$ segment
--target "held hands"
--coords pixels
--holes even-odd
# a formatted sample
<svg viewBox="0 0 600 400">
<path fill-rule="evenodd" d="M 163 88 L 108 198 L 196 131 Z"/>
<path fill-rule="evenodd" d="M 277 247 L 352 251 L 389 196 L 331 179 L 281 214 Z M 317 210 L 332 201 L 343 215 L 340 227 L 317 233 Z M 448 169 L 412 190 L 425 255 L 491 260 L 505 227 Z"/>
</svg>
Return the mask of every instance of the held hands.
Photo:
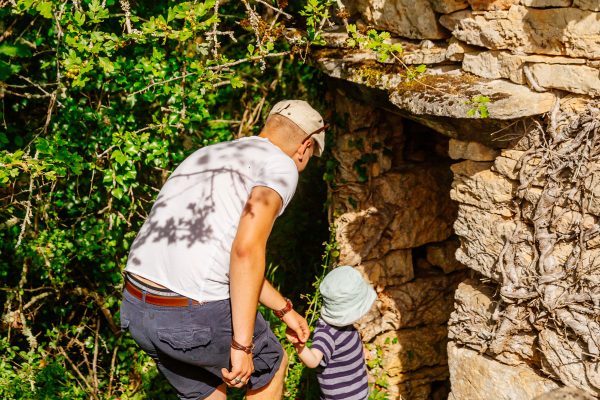
<svg viewBox="0 0 600 400">
<path fill-rule="evenodd" d="M 243 350 L 232 347 L 230 350 L 230 362 L 231 366 L 230 370 L 222 368 L 222 374 L 223 380 L 228 386 L 238 388 L 245 386 L 248 382 L 252 373 L 254 372 L 253 360 L 253 356 L 252 352 L 248 353 Z"/>
<path fill-rule="evenodd" d="M 301 349 L 305 346 L 305 343 L 299 341 L 298 337 L 297 337 L 295 332 L 289 328 L 287 328 L 286 331 L 286 337 L 289 342 L 293 344 L 295 348 L 299 351 Z"/>
<path fill-rule="evenodd" d="M 286 334 L 287 339 L 296 346 L 305 344 L 309 337 L 310 331 L 307 322 L 302 316 L 292 309 L 288 312 L 282 317 L 282 321 L 287 325 Z"/>
</svg>

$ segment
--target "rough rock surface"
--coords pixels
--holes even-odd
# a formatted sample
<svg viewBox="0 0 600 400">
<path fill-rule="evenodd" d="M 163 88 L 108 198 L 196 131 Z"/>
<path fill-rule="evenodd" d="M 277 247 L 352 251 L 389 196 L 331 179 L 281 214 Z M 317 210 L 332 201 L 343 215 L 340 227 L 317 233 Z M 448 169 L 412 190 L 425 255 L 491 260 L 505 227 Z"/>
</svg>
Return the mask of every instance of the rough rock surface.
<svg viewBox="0 0 600 400">
<path fill-rule="evenodd" d="M 530 400 L 537 396 L 559 387 L 557 383 L 534 372 L 530 368 L 523 366 L 516 366 L 510 367 L 468 348 L 460 347 L 451 342 L 448 345 L 448 361 L 452 391 L 448 400 Z"/>
<path fill-rule="evenodd" d="M 431 244 L 426 247 L 426 259 L 430 266 L 438 267 L 442 269 L 444 273 L 448 274 L 448 273 L 465 268 L 465 266 L 456 260 L 455 254 L 457 249 L 460 247 L 460 242 L 455 239 L 450 239 L 440 243 Z"/>
<path fill-rule="evenodd" d="M 600 72 L 598 68 L 594 68 L 583 65 L 562 65 L 537 63 L 530 66 L 531 73 L 532 77 L 540 87 L 550 89 L 559 89 L 574 93 L 586 94 L 592 96 L 596 96 L 600 95 Z"/>
<path fill-rule="evenodd" d="M 527 135 L 562 113 L 584 114 L 593 98 L 600 96 L 600 2 L 593 0 L 352 0 L 343 2 L 362 33 L 371 28 L 391 31 L 390 43 L 400 43 L 405 50 L 380 63 L 375 52 L 364 48 L 346 49 L 348 35 L 338 29 L 324 34 L 328 46 L 314 53 L 320 68 L 333 79 L 336 114 L 343 120 L 332 147 L 339 168 L 332 190 L 332 212 L 337 228 L 341 263 L 351 264 L 363 272 L 378 292 L 377 306 L 367 322 L 359 327 L 374 364 L 370 380 L 388 383 L 388 399 L 445 399 L 442 382 L 449 376 L 445 356 L 437 347 L 444 344 L 444 325 L 448 315 L 449 360 L 452 389 L 449 399 L 531 399 L 564 385 L 574 386 L 594 397 L 600 395 L 600 325 L 593 313 L 600 301 L 596 288 L 600 287 L 600 223 L 600 166 L 594 144 L 587 153 L 579 143 L 558 134 L 536 145 L 553 150 L 530 157 L 533 145 Z M 564 177 L 558 172 L 553 181 L 538 173 L 555 152 L 564 163 L 582 159 L 578 184 L 586 195 L 565 197 L 570 188 L 549 189 Z M 409 78 L 415 65 L 426 64 L 426 73 Z M 558 126 L 572 126 L 565 119 Z M 452 183 L 443 170 L 454 175 Z M 433 131 L 446 136 L 442 141 Z M 468 274 L 472 279 L 460 283 Z"/>
<path fill-rule="evenodd" d="M 596 11 L 600 11 L 600 3 L 596 0 L 574 0 L 573 3 L 573 7 L 576 7 L 585 10 Z"/>
<path fill-rule="evenodd" d="M 580 342 L 573 342 L 567 343 L 559 337 L 555 331 L 548 329 L 544 329 L 539 336 L 539 343 L 541 350 L 544 355 L 544 369 L 548 372 L 559 377 L 564 384 L 584 389 L 587 393 L 598 397 L 600 394 L 600 375 L 598 372 L 598 362 L 593 360 L 585 360 L 586 346 Z"/>
<path fill-rule="evenodd" d="M 454 139 L 450 139 L 449 144 L 449 155 L 451 159 L 458 160 L 462 159 L 476 161 L 492 161 L 498 156 L 498 151 L 490 148 L 478 142 L 467 142 Z"/>
<path fill-rule="evenodd" d="M 452 13 L 452 12 L 468 8 L 470 3 L 466 0 L 431 0 L 431 4 L 434 11 L 439 13 L 446 14 Z"/>
<path fill-rule="evenodd" d="M 443 325 L 448 319 L 453 307 L 454 292 L 459 283 L 464 279 L 465 274 L 461 272 L 448 275 L 433 275 L 420 278 L 396 287 L 391 287 L 384 293 L 393 300 L 392 307 L 386 311 L 395 314 L 397 323 L 393 324 L 397 329 L 430 325 Z"/>
<path fill-rule="evenodd" d="M 537 8 L 558 7 L 567 7 L 571 6 L 572 0 L 520 0 L 520 4 L 525 6 Z"/>
<path fill-rule="evenodd" d="M 455 175 L 450 194 L 452 199 L 461 203 L 476 207 L 482 210 L 487 210 L 492 213 L 510 217 L 514 214 L 510 203 L 513 198 L 516 187 L 515 183 L 490 170 L 491 163 L 481 162 L 477 162 L 468 160 L 453 165 L 451 168 Z"/>
<path fill-rule="evenodd" d="M 491 79 L 505 78 L 519 84 L 525 84 L 529 81 L 526 72 L 526 68 L 531 74 L 531 67 L 541 64 L 544 65 L 550 64 L 555 68 L 554 72 L 559 73 L 568 65 L 573 64 L 585 66 L 586 60 L 581 58 L 573 58 L 558 56 L 524 55 L 515 54 L 505 51 L 499 51 L 493 50 L 489 51 L 475 53 L 473 52 L 465 55 L 462 66 L 464 70 L 479 76 Z M 538 75 L 533 75 L 532 78 L 536 80 L 544 78 Z"/>
<path fill-rule="evenodd" d="M 466 10 L 447 15 L 443 15 L 440 19 L 441 24 L 448 28 L 456 38 L 469 44 L 484 47 L 495 50 L 506 49 L 516 52 L 555 55 L 563 55 L 593 59 L 600 59 L 600 26 L 597 14 L 591 11 L 587 11 L 577 8 L 556 8 L 542 9 L 528 8 L 521 6 L 513 6 L 507 11 L 489 11 L 481 14 Z"/>
<path fill-rule="evenodd" d="M 427 87 L 416 84 L 393 93 L 390 98 L 391 102 L 399 107 L 417 115 L 426 115 L 456 118 L 465 118 L 474 106 L 472 102 L 474 96 L 486 96 L 492 100 L 487 107 L 491 118 L 503 120 L 508 120 L 541 114 L 549 111 L 554 103 L 556 98 L 552 93 L 537 93 L 524 86 L 514 84 L 504 80 L 474 80 L 457 71 L 453 76 L 448 76 L 442 80 L 431 79 L 425 80 Z M 427 82 L 437 82 L 437 85 L 431 85 Z"/>
<path fill-rule="evenodd" d="M 519 0 L 469 0 L 470 5 L 473 10 L 484 10 L 488 11 L 493 10 L 505 10 L 509 9 L 513 5 L 519 3 Z"/>
<path fill-rule="evenodd" d="M 578 389 L 570 387 L 562 387 L 564 388 L 555 389 L 543 394 L 536 397 L 532 400 L 592 400 L 595 398 L 588 394 Z"/>
<path fill-rule="evenodd" d="M 335 215 L 336 236 L 340 251 L 339 263 L 351 265 L 362 271 L 378 292 L 376 307 L 358 327 L 368 349 L 367 358 L 373 360 L 370 379 L 388 382 L 388 399 L 425 400 L 432 396 L 445 396 L 443 385 L 438 387 L 433 383 L 446 381 L 448 374 L 445 351 L 447 332 L 446 322 L 452 310 L 454 290 L 465 277 L 466 271 L 453 257 L 458 244 L 456 237 L 451 238 L 452 224 L 456 216 L 456 207 L 449 196 L 452 174 L 448 167 L 448 140 L 440 136 L 426 137 L 436 133 L 423 127 L 405 130 L 403 118 L 378 111 L 365 104 L 360 104 L 341 93 L 335 97 L 336 112 L 344 121 L 344 128 L 336 132 L 334 154 L 339 163 L 332 205 Z M 427 262 L 428 268 L 415 268 L 415 262 Z"/>
<path fill-rule="evenodd" d="M 431 4 L 428 0 L 399 0 L 395 1 L 377 0 L 353 0 L 347 2 L 350 8 L 358 11 L 366 22 L 373 25 L 378 29 L 385 30 L 395 33 L 402 36 L 414 39 L 441 39 L 447 37 L 448 35 L 439 24 Z"/>
<path fill-rule="evenodd" d="M 409 371 L 414 371 L 427 366 L 433 366 L 441 364 L 445 364 L 447 359 L 445 349 L 447 338 L 447 331 L 444 325 L 436 327 L 431 327 L 408 329 L 392 332 L 388 332 L 381 335 L 376 339 L 375 343 L 380 346 L 385 346 L 388 350 L 383 357 L 383 366 L 390 376 L 396 376 Z"/>
<path fill-rule="evenodd" d="M 337 219 L 337 239 L 340 244 L 340 264 L 357 265 L 364 261 L 382 257 L 390 251 L 420 246 L 426 243 L 442 241 L 450 235 L 452 222 L 456 213 L 453 204 L 448 201 L 447 193 L 443 193 L 443 186 L 439 186 L 438 182 L 449 181 L 447 171 L 435 168 L 420 168 L 402 173 L 389 173 L 384 177 L 374 179 L 372 185 L 373 206 L 359 211 L 346 212 Z"/>
<path fill-rule="evenodd" d="M 449 73 L 444 70 L 430 69 L 420 81 L 403 83 L 402 77 L 395 73 L 387 73 L 375 69 L 371 70 L 360 65 L 360 61 L 364 59 L 364 55 L 357 58 L 350 55 L 340 59 L 324 54 L 318 59 L 323 70 L 332 77 L 383 89 L 396 89 L 390 93 L 390 101 L 401 109 L 415 115 L 424 115 L 432 117 L 445 117 L 461 119 L 469 118 L 468 111 L 473 108 L 472 98 L 477 95 L 488 96 L 491 100 L 488 106 L 490 118 L 500 120 L 508 120 L 546 113 L 550 110 L 556 99 L 552 93 L 538 93 L 522 85 L 518 85 L 504 80 L 491 80 L 478 78 L 464 74 L 459 70 Z"/>
</svg>

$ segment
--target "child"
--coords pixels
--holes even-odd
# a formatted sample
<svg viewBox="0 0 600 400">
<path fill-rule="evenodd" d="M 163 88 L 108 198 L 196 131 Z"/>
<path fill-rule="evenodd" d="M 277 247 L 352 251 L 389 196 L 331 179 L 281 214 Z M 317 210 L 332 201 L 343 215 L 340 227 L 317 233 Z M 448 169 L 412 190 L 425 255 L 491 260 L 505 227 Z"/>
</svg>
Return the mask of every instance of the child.
<svg viewBox="0 0 600 400">
<path fill-rule="evenodd" d="M 359 333 L 352 325 L 369 312 L 377 296 L 372 287 L 365 281 L 357 270 L 349 266 L 339 266 L 326 275 L 320 286 L 320 291 L 323 298 L 323 305 L 321 309 L 321 314 L 314 332 L 311 349 L 304 343 L 300 343 L 296 337 L 289 333 L 287 337 L 294 345 L 302 362 L 309 368 L 322 367 L 317 370 L 317 377 L 321 391 L 321 399 L 326 400 L 342 399 L 347 400 L 364 400 L 368 398 L 368 387 L 366 367 L 362 343 Z"/>
</svg>

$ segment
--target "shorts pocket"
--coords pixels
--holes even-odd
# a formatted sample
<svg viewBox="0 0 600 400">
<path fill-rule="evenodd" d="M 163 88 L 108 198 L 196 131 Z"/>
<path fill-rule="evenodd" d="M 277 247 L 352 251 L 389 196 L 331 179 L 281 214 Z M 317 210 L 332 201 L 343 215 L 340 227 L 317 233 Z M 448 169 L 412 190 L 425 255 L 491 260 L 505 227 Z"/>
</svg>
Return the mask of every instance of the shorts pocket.
<svg viewBox="0 0 600 400">
<path fill-rule="evenodd" d="M 130 321 L 121 317 L 120 324 L 121 332 L 124 333 L 128 328 L 130 324 Z"/>
<path fill-rule="evenodd" d="M 121 332 L 124 333 L 129 327 L 130 323 L 129 308 L 131 308 L 131 306 L 126 298 L 123 298 L 120 308 L 120 324 Z"/>
<path fill-rule="evenodd" d="M 193 349 L 197 347 L 208 345 L 212 339 L 211 327 L 203 327 L 201 328 L 187 329 L 183 328 L 175 329 L 157 329 L 157 335 L 159 340 L 166 343 L 174 349 L 184 351 Z"/>
<path fill-rule="evenodd" d="M 254 365 L 255 371 L 254 375 L 258 376 L 265 373 L 271 372 L 282 356 L 282 348 L 279 342 L 267 332 L 257 341 L 254 356 Z"/>
</svg>

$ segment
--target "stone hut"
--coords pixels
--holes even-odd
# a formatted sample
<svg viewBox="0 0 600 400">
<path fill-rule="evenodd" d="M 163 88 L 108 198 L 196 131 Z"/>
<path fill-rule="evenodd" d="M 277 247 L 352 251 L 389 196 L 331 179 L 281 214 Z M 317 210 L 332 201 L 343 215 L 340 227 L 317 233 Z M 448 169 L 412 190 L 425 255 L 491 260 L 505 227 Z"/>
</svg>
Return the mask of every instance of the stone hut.
<svg viewBox="0 0 600 400">
<path fill-rule="evenodd" d="M 596 100 L 600 93 L 600 0 L 343 0 L 348 20 L 364 31 L 370 28 L 388 31 L 404 50 L 396 59 L 381 63 L 371 51 L 348 48 L 346 33 L 326 32 L 326 44 L 314 53 L 316 63 L 330 78 L 329 95 L 337 117 L 334 152 L 338 172 L 331 191 L 333 217 L 341 250 L 340 263 L 355 266 L 372 282 L 378 292 L 377 311 L 360 330 L 367 344 L 371 378 L 393 399 L 471 399 L 597 398 L 600 393 L 600 240 L 598 222 L 600 215 L 600 112 Z M 417 79 L 409 79 L 407 70 L 423 63 L 428 69 Z"/>
</svg>

